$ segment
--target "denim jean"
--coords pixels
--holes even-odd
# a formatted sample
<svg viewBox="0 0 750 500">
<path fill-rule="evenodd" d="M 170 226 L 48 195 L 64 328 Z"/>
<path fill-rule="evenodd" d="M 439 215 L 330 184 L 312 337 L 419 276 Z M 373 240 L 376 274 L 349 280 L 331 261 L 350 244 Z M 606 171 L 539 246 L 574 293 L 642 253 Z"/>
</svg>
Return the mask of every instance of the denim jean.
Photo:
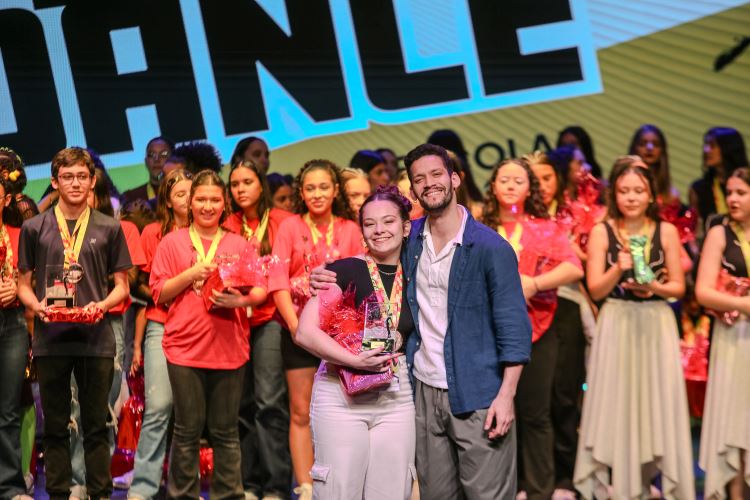
<svg viewBox="0 0 750 500">
<path fill-rule="evenodd" d="M 175 420 L 168 476 L 167 497 L 171 499 L 198 499 L 200 492 L 199 469 L 199 448 L 202 431 L 206 426 L 214 457 L 214 467 L 210 489 L 210 500 L 244 500 L 240 469 L 241 457 L 237 423 L 245 366 L 232 370 L 215 370 L 180 366 L 168 362 L 168 371 L 173 394 Z"/>
<path fill-rule="evenodd" d="M 44 418 L 44 440 L 46 475 L 46 488 L 51 500 L 68 499 L 72 482 L 72 473 L 70 449 L 71 432 L 69 427 L 71 411 L 71 374 L 75 375 L 78 387 L 86 473 L 86 486 L 89 497 L 95 499 L 110 496 L 112 488 L 110 469 L 111 455 L 109 445 L 109 433 L 107 422 L 109 414 L 108 397 L 112 382 L 113 370 L 113 359 L 102 357 L 68 356 L 41 356 L 36 358 L 39 387 Z"/>
<path fill-rule="evenodd" d="M 25 493 L 26 489 L 21 466 L 20 428 L 21 424 L 21 396 L 26 362 L 28 357 L 29 339 L 22 308 L 0 309 L 0 498 L 11 498 L 16 495 Z"/>
<path fill-rule="evenodd" d="M 246 367 L 242 398 L 241 397 L 239 428 L 242 457 L 242 474 L 244 490 L 253 492 L 258 497 L 274 494 L 282 498 L 288 498 L 291 481 L 291 461 L 288 443 L 289 423 L 289 415 L 286 383 L 281 353 L 281 343 L 282 327 L 277 321 L 271 321 L 251 329 L 251 360 Z"/>
<path fill-rule="evenodd" d="M 166 450 L 169 424 L 172 411 L 172 394 L 166 360 L 162 346 L 164 327 L 162 323 L 148 321 L 142 350 L 143 354 L 145 385 L 145 407 L 141 431 L 135 458 L 134 475 L 128 496 L 146 500 L 156 496 L 160 487 Z"/>
<path fill-rule="evenodd" d="M 108 399 L 110 415 L 108 423 L 110 456 L 114 453 L 116 442 L 117 424 L 118 416 L 114 414 L 114 407 L 120 395 L 122 383 L 122 379 L 124 355 L 124 339 L 123 320 L 122 316 L 110 315 L 109 320 L 115 338 L 116 348 L 113 377 Z M 75 377 L 71 375 L 71 459 L 74 485 L 81 487 L 85 485 L 86 470 L 84 456 L 83 436 L 81 432 L 81 423 L 79 393 Z M 86 491 L 79 488 L 75 492 L 78 498 L 86 499 Z"/>
</svg>

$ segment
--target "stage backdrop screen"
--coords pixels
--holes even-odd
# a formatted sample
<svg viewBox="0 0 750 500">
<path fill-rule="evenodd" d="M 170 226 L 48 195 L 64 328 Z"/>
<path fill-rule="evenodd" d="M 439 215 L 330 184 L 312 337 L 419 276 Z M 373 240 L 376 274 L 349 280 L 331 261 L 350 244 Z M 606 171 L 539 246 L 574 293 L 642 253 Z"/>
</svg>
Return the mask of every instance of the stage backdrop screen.
<svg viewBox="0 0 750 500">
<path fill-rule="evenodd" d="M 613 159 L 626 151 L 634 130 L 643 123 L 655 123 L 667 134 L 673 181 L 685 199 L 687 183 L 700 176 L 702 135 L 713 125 L 731 126 L 750 134 L 750 50 L 717 72 L 713 61 L 750 34 L 750 3 L 737 1 L 487 0 L 137 0 L 119 1 L 0 0 L 0 145 L 14 148 L 27 164 L 28 192 L 36 199 L 48 185 L 51 157 L 64 146 L 87 146 L 98 152 L 120 190 L 144 183 L 147 177 L 143 162 L 147 140 L 161 134 L 176 142 L 207 140 L 217 147 L 226 163 L 238 139 L 251 135 L 263 137 L 272 149 L 271 171 L 294 173 L 308 158 L 329 158 L 344 166 L 356 150 L 389 147 L 401 156 L 437 129 L 453 129 L 462 137 L 478 181 L 483 185 L 492 166 L 501 159 L 555 146 L 558 131 L 570 124 L 582 125 L 593 138 L 597 160 L 607 172 Z"/>
</svg>

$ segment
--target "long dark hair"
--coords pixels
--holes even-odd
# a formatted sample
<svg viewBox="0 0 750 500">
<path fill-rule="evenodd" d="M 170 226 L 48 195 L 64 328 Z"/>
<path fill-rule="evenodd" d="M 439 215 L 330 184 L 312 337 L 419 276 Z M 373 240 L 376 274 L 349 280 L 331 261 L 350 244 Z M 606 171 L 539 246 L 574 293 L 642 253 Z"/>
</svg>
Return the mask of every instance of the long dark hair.
<svg viewBox="0 0 750 500">
<path fill-rule="evenodd" d="M 2 188 L 5 196 L 10 195 L 10 201 L 7 207 L 4 207 L 2 211 L 2 223 L 13 227 L 21 227 L 24 220 L 22 214 L 17 205 L 16 197 L 13 193 L 11 182 L 0 175 L 0 185 Z M 4 200 L 0 199 L 0 200 L 4 205 Z"/>
<path fill-rule="evenodd" d="M 341 180 L 341 171 L 339 167 L 329 160 L 323 159 L 315 159 L 305 163 L 295 178 L 293 184 L 293 192 L 292 196 L 294 213 L 301 215 L 307 213 L 308 209 L 301 195 L 304 178 L 308 173 L 317 170 L 322 170 L 328 172 L 334 185 L 338 187 L 338 195 L 333 199 L 332 210 L 333 215 L 346 219 L 354 221 L 355 219 L 346 198 Z"/>
<path fill-rule="evenodd" d="M 241 139 L 236 145 L 231 157 L 230 161 L 231 165 L 235 165 L 239 162 L 244 159 L 244 156 L 247 150 L 252 143 L 258 141 L 265 143 L 265 142 L 262 138 L 255 136 L 251 136 Z"/>
<path fill-rule="evenodd" d="M 616 220 L 622 219 L 623 216 L 618 207 L 616 198 L 617 190 L 616 184 L 619 178 L 629 173 L 633 173 L 645 180 L 650 192 L 651 199 L 645 213 L 646 216 L 655 221 L 660 220 L 659 213 L 659 208 L 655 198 L 656 194 L 656 184 L 653 172 L 648 168 L 644 168 L 636 163 L 644 163 L 640 157 L 635 155 L 619 156 L 615 161 L 609 179 L 609 186 L 607 196 L 607 211 L 610 218 Z"/>
<path fill-rule="evenodd" d="M 643 134 L 648 133 L 654 133 L 659 139 L 661 143 L 662 153 L 657 164 L 653 165 L 649 165 L 649 169 L 653 170 L 656 186 L 656 194 L 668 199 L 671 195 L 671 179 L 666 138 L 664 134 L 657 126 L 650 124 L 644 124 L 636 130 L 631 140 L 628 152 L 629 155 L 637 155 L 637 147 Z"/>
<path fill-rule="evenodd" d="M 554 198 L 558 205 L 558 209 L 565 203 L 565 193 L 568 184 L 567 179 L 567 174 L 569 169 L 566 169 L 564 176 L 562 170 L 559 170 L 546 153 L 539 151 L 535 151 L 525 155 L 522 158 L 527 161 L 530 167 L 536 164 L 547 165 L 551 167 L 554 171 L 557 183 L 557 189 L 555 193 Z"/>
<path fill-rule="evenodd" d="M 497 177 L 499 170 L 506 165 L 513 164 L 520 166 L 525 170 L 529 183 L 529 192 L 524 204 L 524 209 L 525 213 L 533 217 L 545 219 L 550 217 L 544 204 L 539 182 L 525 159 L 520 158 L 518 159 L 508 159 L 501 162 L 495 166 L 491 174 L 487 191 L 486 193 L 482 216 L 482 223 L 492 228 L 496 228 L 501 224 L 500 213 L 500 205 L 493 191 L 493 185 Z"/>
<path fill-rule="evenodd" d="M 725 178 L 728 178 L 736 168 L 750 166 L 748 160 L 743 137 L 736 129 L 729 127 L 715 127 L 708 130 L 704 136 L 705 139 L 714 139 L 721 153 L 722 161 L 722 166 Z M 710 168 L 707 170 L 714 170 Z"/>
<path fill-rule="evenodd" d="M 239 168 L 245 168 L 253 172 L 257 177 L 261 187 L 261 191 L 260 196 L 257 202 L 256 209 L 259 217 L 262 218 L 266 211 L 272 209 L 272 204 L 269 186 L 265 175 L 261 173 L 256 164 L 251 160 L 242 160 L 233 165 L 228 177 L 229 181 L 227 191 L 231 206 L 232 212 L 239 212 L 241 209 L 234 199 L 231 190 L 232 174 Z M 266 230 L 260 242 L 260 255 L 267 255 L 271 253 L 272 247 L 269 237 L 269 231 Z"/>
<path fill-rule="evenodd" d="M 591 138 L 584 128 L 578 125 L 571 125 L 559 132 L 556 148 L 564 145 L 562 139 L 565 135 L 570 134 L 576 137 L 578 143 L 578 147 L 583 154 L 591 168 L 591 174 L 597 178 L 602 178 L 602 169 L 595 157 L 593 144 Z"/>
<path fill-rule="evenodd" d="M 172 230 L 175 220 L 173 208 L 167 207 L 172 190 L 177 183 L 184 180 L 192 180 L 193 176 L 191 172 L 183 169 L 177 169 L 169 172 L 160 183 L 157 195 L 157 205 L 156 212 L 157 218 L 161 223 L 161 235 L 163 236 Z"/>
</svg>

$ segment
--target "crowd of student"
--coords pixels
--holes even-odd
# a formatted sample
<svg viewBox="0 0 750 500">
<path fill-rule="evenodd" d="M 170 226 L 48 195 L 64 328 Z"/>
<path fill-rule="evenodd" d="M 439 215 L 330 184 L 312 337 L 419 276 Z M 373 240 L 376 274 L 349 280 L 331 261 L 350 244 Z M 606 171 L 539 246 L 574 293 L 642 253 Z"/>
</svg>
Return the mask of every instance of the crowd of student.
<svg viewBox="0 0 750 500">
<path fill-rule="evenodd" d="M 308 160 L 294 177 L 271 172 L 268 146 L 257 136 L 241 140 L 225 166 L 213 146 L 197 141 L 176 146 L 161 136 L 146 144 L 147 183 L 119 195 L 95 152 L 75 147 L 63 149 L 52 158 L 50 187 L 38 204 L 23 194 L 26 180 L 20 155 L 0 148 L 1 277 L 0 286 L 0 498 L 28 499 L 21 445 L 22 394 L 35 372 L 44 417 L 43 448 L 49 498 L 108 498 L 113 490 L 110 463 L 114 445 L 111 411 L 119 397 L 124 371 L 134 375 L 143 367 L 146 405 L 127 498 L 150 500 L 164 487 L 168 498 L 200 497 L 199 446 L 205 436 L 214 452 L 210 498 L 285 499 L 293 492 L 303 499 L 409 499 L 417 487 L 422 498 L 577 498 L 695 498 L 690 420 L 680 349 L 681 321 L 696 317 L 695 301 L 714 316 L 699 461 L 706 473 L 705 498 L 742 498 L 750 486 L 750 322 L 750 168 L 741 134 L 732 128 L 712 127 L 704 136 L 702 176 L 691 186 L 687 205 L 672 186 L 666 137 L 658 127 L 644 124 L 604 180 L 589 135 L 577 125 L 561 131 L 556 149 L 502 161 L 493 169 L 484 194 L 475 184 L 462 142 L 453 131 L 440 130 L 400 159 L 390 148 L 357 151 L 346 169 L 324 159 Z M 248 248 L 277 262 L 251 290 L 203 290 L 223 257 L 246 254 Z M 362 321 L 360 305 L 375 301 L 385 308 L 395 348 L 366 350 L 340 342 L 349 317 Z M 83 315 L 104 315 L 92 323 L 52 322 L 51 304 L 83 306 Z M 352 376 L 373 384 L 368 390 L 350 391 Z"/>
</svg>

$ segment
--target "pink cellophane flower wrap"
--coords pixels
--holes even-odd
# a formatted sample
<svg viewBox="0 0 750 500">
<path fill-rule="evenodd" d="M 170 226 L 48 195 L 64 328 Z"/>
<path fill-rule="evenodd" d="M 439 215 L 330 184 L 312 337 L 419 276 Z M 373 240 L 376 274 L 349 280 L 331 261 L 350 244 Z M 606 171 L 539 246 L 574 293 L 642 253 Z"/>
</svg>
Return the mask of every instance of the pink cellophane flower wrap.
<svg viewBox="0 0 750 500">
<path fill-rule="evenodd" d="M 325 332 L 351 353 L 357 355 L 362 352 L 362 343 L 364 323 L 364 312 L 362 307 L 358 308 L 354 306 L 354 292 L 350 289 L 342 294 L 335 288 L 319 292 L 319 312 L 321 329 Z M 393 379 L 394 374 L 392 370 L 380 373 L 363 371 L 341 366 L 331 365 L 339 376 L 343 387 L 348 396 L 354 396 L 372 390 L 388 386 Z"/>
<path fill-rule="evenodd" d="M 739 297 L 747 295 L 750 290 L 750 278 L 740 277 L 733 276 L 724 269 L 722 269 L 717 280 L 717 290 L 731 295 Z M 706 309 L 707 312 L 729 326 L 732 326 L 741 316 L 739 311 L 715 311 L 710 309 Z"/>
<path fill-rule="evenodd" d="M 111 461 L 111 472 L 113 477 L 118 477 L 133 469 L 135 455 L 142 425 L 143 414 L 145 406 L 143 369 L 139 369 L 135 375 L 128 375 L 127 379 L 130 395 L 123 405 L 119 417 L 117 435 L 117 445 Z"/>
</svg>

